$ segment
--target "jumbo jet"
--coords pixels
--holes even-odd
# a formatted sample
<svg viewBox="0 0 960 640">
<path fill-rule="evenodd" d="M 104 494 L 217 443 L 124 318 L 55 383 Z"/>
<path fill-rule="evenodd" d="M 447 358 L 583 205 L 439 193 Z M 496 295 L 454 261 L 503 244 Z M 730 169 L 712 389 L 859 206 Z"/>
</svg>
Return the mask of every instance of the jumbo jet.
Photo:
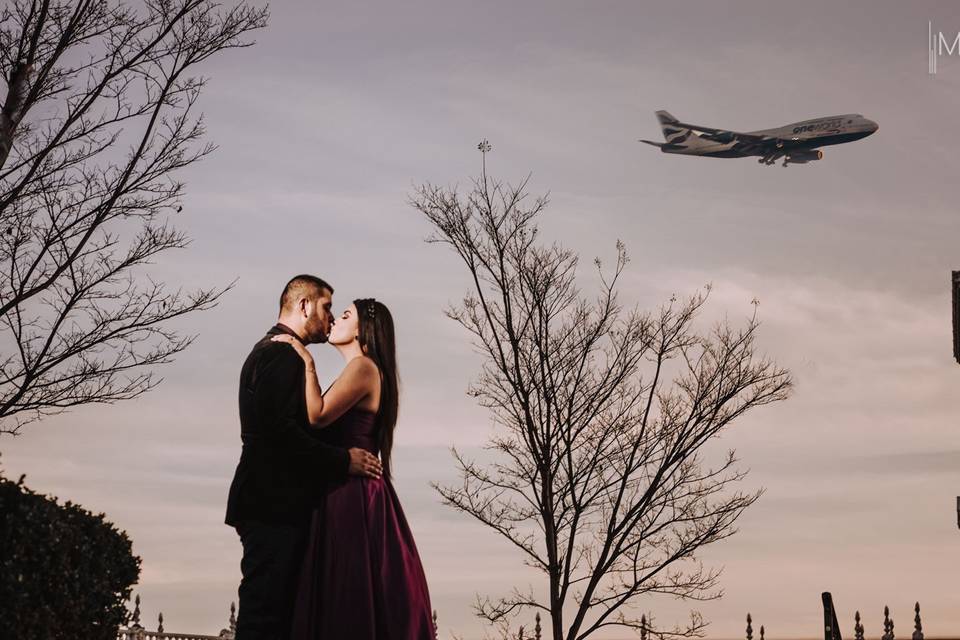
<svg viewBox="0 0 960 640">
<path fill-rule="evenodd" d="M 878 124 L 858 114 L 848 114 L 807 120 L 777 128 L 742 133 L 728 130 L 707 127 L 680 122 L 666 111 L 655 111 L 666 141 L 662 143 L 646 140 L 640 141 L 660 148 L 665 153 L 726 158 L 737 157 L 759 156 L 758 163 L 772 165 L 782 157 L 784 168 L 790 163 L 800 164 L 821 159 L 823 154 L 818 147 L 845 143 L 861 139 L 877 131 Z"/>
</svg>

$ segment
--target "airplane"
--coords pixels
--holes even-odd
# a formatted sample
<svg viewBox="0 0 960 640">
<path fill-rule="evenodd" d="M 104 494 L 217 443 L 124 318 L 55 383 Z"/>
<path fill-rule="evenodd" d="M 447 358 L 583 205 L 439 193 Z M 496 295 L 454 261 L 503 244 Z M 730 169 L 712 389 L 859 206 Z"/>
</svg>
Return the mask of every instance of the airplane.
<svg viewBox="0 0 960 640">
<path fill-rule="evenodd" d="M 759 156 L 758 163 L 772 165 L 781 157 L 785 168 L 789 163 L 800 164 L 822 159 L 823 153 L 818 147 L 845 143 L 861 139 L 877 131 L 879 125 L 859 114 L 849 114 L 819 118 L 799 122 L 776 128 L 742 133 L 734 131 L 707 127 L 680 122 L 667 111 L 655 111 L 666 141 L 662 143 L 646 140 L 640 141 L 660 148 L 664 153 L 725 158 Z"/>
</svg>

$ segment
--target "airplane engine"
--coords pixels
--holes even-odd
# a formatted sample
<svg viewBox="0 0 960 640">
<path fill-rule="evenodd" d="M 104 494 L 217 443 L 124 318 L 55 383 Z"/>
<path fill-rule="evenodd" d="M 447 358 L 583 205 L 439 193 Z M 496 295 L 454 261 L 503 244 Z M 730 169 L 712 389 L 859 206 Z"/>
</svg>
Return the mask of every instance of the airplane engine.
<svg viewBox="0 0 960 640">
<path fill-rule="evenodd" d="M 790 163 L 805 163 L 817 160 L 822 159 L 824 153 L 820 150 L 799 150 L 790 153 L 786 156 L 785 160 Z"/>
</svg>

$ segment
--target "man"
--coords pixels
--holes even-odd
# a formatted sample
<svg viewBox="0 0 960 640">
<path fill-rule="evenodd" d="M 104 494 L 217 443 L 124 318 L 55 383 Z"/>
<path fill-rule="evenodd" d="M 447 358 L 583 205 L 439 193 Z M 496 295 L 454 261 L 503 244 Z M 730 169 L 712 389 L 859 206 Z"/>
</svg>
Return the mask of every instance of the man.
<svg viewBox="0 0 960 640">
<path fill-rule="evenodd" d="M 382 472 L 378 458 L 359 447 L 348 450 L 327 445 L 310 434 L 306 415 L 304 362 L 293 348 L 270 339 L 279 333 L 288 333 L 305 344 L 325 342 L 333 319 L 331 308 L 333 289 L 324 280 L 308 275 L 297 275 L 288 282 L 281 295 L 278 322 L 254 346 L 243 365 L 240 376 L 239 399 L 242 451 L 229 494 L 225 523 L 237 529 L 243 548 L 236 640 L 278 640 L 286 638 L 311 508 L 325 483 L 343 479 L 349 474 L 378 478 Z"/>
</svg>

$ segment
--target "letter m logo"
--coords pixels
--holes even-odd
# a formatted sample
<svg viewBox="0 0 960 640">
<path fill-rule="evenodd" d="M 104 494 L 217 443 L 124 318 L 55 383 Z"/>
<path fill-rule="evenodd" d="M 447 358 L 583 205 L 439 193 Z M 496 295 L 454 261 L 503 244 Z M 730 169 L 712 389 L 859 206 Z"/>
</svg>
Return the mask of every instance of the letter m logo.
<svg viewBox="0 0 960 640">
<path fill-rule="evenodd" d="M 947 55 L 953 55 L 955 51 L 960 50 L 960 32 L 957 33 L 956 37 L 951 45 L 947 43 L 943 33 L 939 31 L 938 36 L 938 55 L 942 55 L 945 47 L 947 51 Z"/>
</svg>

